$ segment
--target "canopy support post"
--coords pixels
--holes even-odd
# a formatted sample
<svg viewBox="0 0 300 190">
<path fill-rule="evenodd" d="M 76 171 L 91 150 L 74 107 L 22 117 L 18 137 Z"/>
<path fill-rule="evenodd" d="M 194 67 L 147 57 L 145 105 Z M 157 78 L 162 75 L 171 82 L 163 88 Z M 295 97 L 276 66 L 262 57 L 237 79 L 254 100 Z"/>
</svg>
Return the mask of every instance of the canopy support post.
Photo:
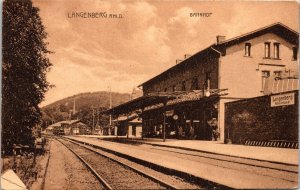
<svg viewBox="0 0 300 190">
<path fill-rule="evenodd" d="M 167 141 L 166 140 L 166 107 L 167 101 L 163 101 L 165 102 L 162 104 L 164 104 L 163 111 L 163 142 Z"/>
</svg>

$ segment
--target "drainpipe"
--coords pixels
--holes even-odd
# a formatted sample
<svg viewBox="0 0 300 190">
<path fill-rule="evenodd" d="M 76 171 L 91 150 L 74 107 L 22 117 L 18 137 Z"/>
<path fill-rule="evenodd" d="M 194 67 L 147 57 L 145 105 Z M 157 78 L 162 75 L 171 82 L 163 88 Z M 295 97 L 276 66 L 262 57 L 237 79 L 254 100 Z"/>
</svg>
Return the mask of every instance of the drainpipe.
<svg viewBox="0 0 300 190">
<path fill-rule="evenodd" d="M 220 54 L 221 57 L 222 53 L 216 49 L 215 48 L 214 49 L 212 45 L 211 48 L 211 49 Z"/>
<path fill-rule="evenodd" d="M 219 54 L 218 67 L 218 89 L 220 89 L 221 85 L 220 86 L 221 81 L 221 77 L 220 73 L 221 69 L 221 61 L 222 53 L 216 49 L 212 46 L 211 45 L 211 49 Z M 219 103 L 218 110 L 219 114 L 218 115 L 218 126 L 219 126 L 218 128 L 220 136 L 219 138 L 221 138 L 220 127 L 221 127 L 220 122 L 220 117 L 221 107 L 221 103 Z M 225 122 L 224 124 L 224 134 L 225 132 Z M 225 139 L 225 133 L 224 135 L 224 141 Z"/>
<path fill-rule="evenodd" d="M 128 123 L 129 118 L 129 114 L 127 113 L 126 117 L 127 115 L 126 127 L 127 125 L 127 140 L 129 137 L 129 121 Z"/>
<path fill-rule="evenodd" d="M 162 104 L 164 104 L 163 111 L 164 111 L 163 114 L 163 142 L 167 141 L 166 140 L 166 107 L 167 101 L 166 101 Z"/>
</svg>

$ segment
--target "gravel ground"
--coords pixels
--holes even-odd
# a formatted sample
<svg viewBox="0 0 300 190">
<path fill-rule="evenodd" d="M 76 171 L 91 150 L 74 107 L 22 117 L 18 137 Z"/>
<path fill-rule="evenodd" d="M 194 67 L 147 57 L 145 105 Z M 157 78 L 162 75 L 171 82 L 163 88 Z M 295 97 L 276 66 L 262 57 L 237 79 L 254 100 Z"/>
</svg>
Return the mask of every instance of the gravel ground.
<svg viewBox="0 0 300 190">
<path fill-rule="evenodd" d="M 63 142 L 70 147 L 85 160 L 110 184 L 113 189 L 164 189 L 166 188 L 154 182 L 149 179 L 144 177 L 129 169 L 107 158 L 100 156 L 95 153 L 73 144 L 66 141 Z"/>
<path fill-rule="evenodd" d="M 38 172 L 36 181 L 31 185 L 30 190 L 41 190 L 43 185 L 44 177 L 45 179 L 45 174 L 47 167 L 48 160 L 50 153 L 50 147 L 51 141 L 48 137 L 47 141 L 48 141 L 45 146 L 45 150 L 44 154 L 41 155 L 37 157 L 37 160 L 36 160 L 40 169 Z"/>
<path fill-rule="evenodd" d="M 195 184 L 196 183 L 189 182 L 180 178 L 176 176 L 169 175 L 162 173 L 150 168 L 134 162 L 129 160 L 110 153 L 85 145 L 83 145 L 98 152 L 101 154 L 106 156 L 117 160 L 127 164 L 134 168 L 138 169 L 139 170 L 144 171 L 149 174 L 170 184 L 178 188 L 179 189 L 202 189 L 204 188 L 200 186 Z"/>
<path fill-rule="evenodd" d="M 63 145 L 54 139 L 51 143 L 50 158 L 45 181 L 44 190 L 75 190 L 79 189 L 86 190 L 91 189 L 95 190 L 99 189 L 103 189 L 103 188 L 96 179 L 78 159 L 78 158 Z"/>
</svg>

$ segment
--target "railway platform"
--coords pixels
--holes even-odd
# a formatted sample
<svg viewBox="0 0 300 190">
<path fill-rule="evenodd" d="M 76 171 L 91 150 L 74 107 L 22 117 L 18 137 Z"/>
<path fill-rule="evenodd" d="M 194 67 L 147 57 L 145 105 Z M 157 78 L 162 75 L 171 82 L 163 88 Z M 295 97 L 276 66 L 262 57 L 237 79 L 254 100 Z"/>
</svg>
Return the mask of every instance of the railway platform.
<svg viewBox="0 0 300 190">
<path fill-rule="evenodd" d="M 297 161 L 297 155 L 298 150 L 294 149 L 284 149 L 260 147 L 252 147 L 236 145 L 229 145 L 216 142 L 194 141 L 192 142 L 184 140 L 174 140 L 168 139 L 165 143 L 160 139 L 145 139 L 141 140 L 135 139 L 126 139 L 126 137 L 118 137 L 118 139 L 125 139 L 129 141 L 141 141 L 141 144 L 136 144 L 137 146 L 106 141 L 109 137 L 89 136 L 68 136 L 68 138 L 112 151 L 141 161 L 157 165 L 161 167 L 167 168 L 175 172 L 179 172 L 195 176 L 203 180 L 209 181 L 217 184 L 221 184 L 227 187 L 237 189 L 270 189 L 278 189 L 295 188 L 298 184 L 297 182 L 298 174 L 296 170 L 298 162 Z M 181 148 L 189 150 L 195 150 L 195 156 L 197 151 L 210 152 L 215 154 L 242 157 L 253 159 L 257 162 L 262 159 L 268 161 L 263 168 L 256 171 L 256 166 L 252 167 L 251 164 L 251 160 L 245 165 L 239 163 L 237 168 L 231 168 L 230 161 L 223 160 L 225 165 L 220 165 L 221 162 L 217 161 L 209 164 L 191 159 L 185 159 L 184 152 L 182 157 L 173 156 L 169 156 L 167 152 L 171 153 L 173 151 L 169 150 L 165 153 L 152 151 L 155 147 L 152 148 L 147 145 L 143 145 L 146 143 L 157 146 L 157 145 L 164 146 L 168 145 L 170 149 L 173 147 L 177 148 Z M 287 172 L 274 168 L 272 162 L 277 163 L 281 163 L 281 168 L 287 167 L 292 168 L 292 173 Z M 285 178 L 285 173 L 292 177 Z M 283 158 L 285 157 L 293 157 L 293 159 Z M 264 173 L 269 169 L 271 173 Z M 252 169 L 247 169 L 250 165 Z M 236 153 L 241 150 L 240 154 Z M 277 159 L 272 158 L 274 155 Z M 160 149 L 164 147 L 156 147 Z M 264 155 L 259 157 L 258 155 Z"/>
<path fill-rule="evenodd" d="M 216 154 L 232 156 L 244 158 L 248 158 L 258 160 L 287 164 L 295 165 L 299 165 L 298 154 L 298 149 L 268 147 L 250 146 L 245 145 L 227 144 L 222 143 L 224 142 L 216 141 L 188 140 L 167 139 L 164 143 L 162 139 L 154 138 L 141 138 L 121 136 L 109 136 L 87 135 L 80 135 L 83 137 L 95 138 L 111 140 L 116 139 L 116 138 L 120 140 L 135 143 L 150 144 L 148 145 L 176 148 L 187 150 L 191 150 L 195 151 L 212 153 Z"/>
</svg>

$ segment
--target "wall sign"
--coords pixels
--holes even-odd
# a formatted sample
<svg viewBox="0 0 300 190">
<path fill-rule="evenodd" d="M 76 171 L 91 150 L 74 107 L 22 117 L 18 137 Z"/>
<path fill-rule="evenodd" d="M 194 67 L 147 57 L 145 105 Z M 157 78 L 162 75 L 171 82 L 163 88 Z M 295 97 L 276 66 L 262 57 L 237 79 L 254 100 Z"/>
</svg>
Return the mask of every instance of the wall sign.
<svg viewBox="0 0 300 190">
<path fill-rule="evenodd" d="M 281 106 L 288 105 L 294 105 L 295 103 L 295 93 L 289 93 L 285 94 L 275 95 L 270 97 L 271 99 L 271 107 Z"/>
<path fill-rule="evenodd" d="M 170 111 L 166 111 L 165 114 L 165 115 L 169 117 L 170 116 L 174 115 L 174 110 L 168 110 Z"/>
</svg>

